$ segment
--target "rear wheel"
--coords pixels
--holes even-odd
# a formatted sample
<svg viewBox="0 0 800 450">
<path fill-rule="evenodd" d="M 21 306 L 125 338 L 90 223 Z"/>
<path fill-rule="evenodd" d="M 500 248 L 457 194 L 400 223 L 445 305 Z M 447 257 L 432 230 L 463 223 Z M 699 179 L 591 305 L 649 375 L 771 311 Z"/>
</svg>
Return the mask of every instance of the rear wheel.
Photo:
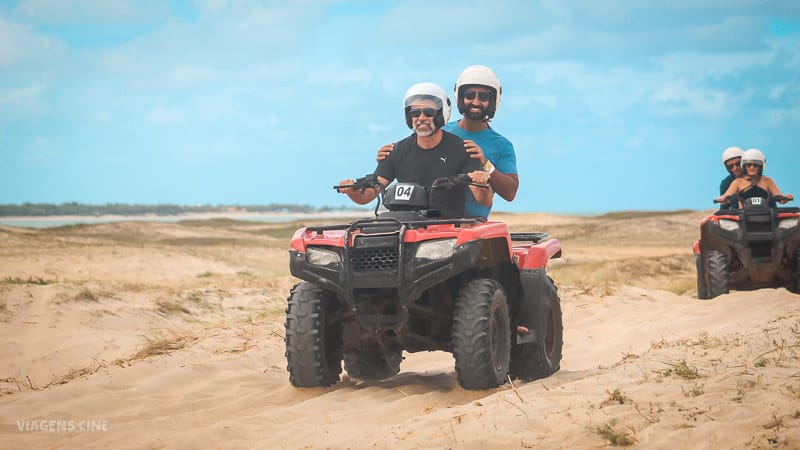
<svg viewBox="0 0 800 450">
<path fill-rule="evenodd" d="M 286 311 L 285 336 L 287 367 L 292 385 L 299 387 L 316 387 L 329 386 L 338 382 L 342 367 L 341 347 L 342 343 L 342 325 L 335 320 L 337 305 L 335 294 L 308 282 L 302 282 L 293 287 L 290 294 Z"/>
<path fill-rule="evenodd" d="M 380 352 L 358 352 L 346 353 L 344 356 L 344 367 L 348 374 L 353 377 L 365 380 L 379 380 L 388 378 L 397 374 L 400 370 L 400 364 L 402 360 L 402 350 L 397 350 L 385 355 Z"/>
<path fill-rule="evenodd" d="M 712 251 L 707 252 L 707 257 L 709 298 L 713 298 L 719 295 L 729 293 L 729 287 L 728 264 L 726 254 L 720 251 Z"/>
<path fill-rule="evenodd" d="M 792 282 L 793 292 L 800 294 L 800 249 L 795 250 L 793 259 Z"/>
<path fill-rule="evenodd" d="M 465 389 L 478 390 L 495 388 L 505 383 L 508 372 L 510 356 L 510 321 L 506 296 L 500 284 L 490 279 L 476 279 L 464 285 L 459 292 L 456 301 L 452 334 L 456 373 L 460 385 Z"/>
<path fill-rule="evenodd" d="M 555 285 L 549 276 L 544 276 L 537 285 L 536 305 L 533 306 L 536 316 L 533 320 L 534 328 L 530 330 L 535 336 L 535 342 L 516 344 L 512 346 L 511 354 L 510 373 L 512 377 L 527 381 L 546 377 L 558 371 L 560 367 L 563 345 L 563 322 L 560 301 Z"/>
<path fill-rule="evenodd" d="M 699 299 L 709 299 L 708 287 L 705 278 L 703 268 L 703 262 L 702 258 L 700 254 L 695 254 L 696 265 L 697 279 L 697 295 Z"/>
</svg>

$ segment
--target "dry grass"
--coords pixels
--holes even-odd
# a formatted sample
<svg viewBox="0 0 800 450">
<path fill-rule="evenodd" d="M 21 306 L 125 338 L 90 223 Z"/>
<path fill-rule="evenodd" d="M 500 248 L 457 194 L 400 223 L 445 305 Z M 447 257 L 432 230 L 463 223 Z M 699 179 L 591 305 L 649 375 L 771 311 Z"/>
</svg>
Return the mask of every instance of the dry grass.
<svg viewBox="0 0 800 450">
<path fill-rule="evenodd" d="M 634 444 L 637 440 L 628 431 L 615 429 L 615 423 L 613 422 L 598 427 L 594 427 L 593 431 L 609 442 L 613 446 L 629 446 Z"/>
<path fill-rule="evenodd" d="M 190 310 L 176 301 L 164 300 L 159 300 L 157 303 L 157 307 L 156 311 L 164 316 L 181 313 L 186 314 L 192 314 L 191 310 Z"/>
<path fill-rule="evenodd" d="M 676 256 L 645 258 L 630 258 L 619 260 L 615 260 L 569 263 L 560 264 L 552 269 L 552 275 L 560 285 L 567 285 L 585 289 L 614 285 L 630 285 L 650 289 L 658 289 L 665 290 L 678 294 L 684 294 L 696 288 L 696 279 L 694 264 L 691 255 L 686 256 Z"/>
<path fill-rule="evenodd" d="M 188 344 L 197 340 L 198 338 L 190 334 L 186 334 L 178 333 L 174 331 L 170 331 L 167 335 L 161 335 L 150 338 L 147 338 L 147 342 L 143 348 L 126 360 L 121 360 L 115 361 L 115 363 L 125 362 L 130 363 L 131 361 L 142 360 L 152 356 L 167 355 L 183 348 Z"/>
<path fill-rule="evenodd" d="M 697 368 L 689 365 L 684 359 L 675 363 L 664 363 L 671 367 L 658 372 L 664 377 L 668 377 L 674 375 L 687 380 L 693 380 L 701 377 Z"/>
<path fill-rule="evenodd" d="M 603 405 L 618 404 L 624 404 L 630 400 L 630 399 L 623 394 L 620 389 L 616 389 L 612 392 L 608 390 L 609 398 L 603 402 Z"/>
</svg>

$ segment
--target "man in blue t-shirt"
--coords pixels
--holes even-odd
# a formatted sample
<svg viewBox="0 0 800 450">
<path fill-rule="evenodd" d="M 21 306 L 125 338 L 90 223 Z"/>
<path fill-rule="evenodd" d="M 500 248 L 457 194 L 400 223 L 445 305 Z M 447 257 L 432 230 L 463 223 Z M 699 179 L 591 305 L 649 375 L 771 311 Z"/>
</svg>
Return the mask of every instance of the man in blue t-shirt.
<svg viewBox="0 0 800 450">
<path fill-rule="evenodd" d="M 512 143 L 489 126 L 489 121 L 493 118 L 502 96 L 502 90 L 499 80 L 491 69 L 485 66 L 477 65 L 465 68 L 458 78 L 455 85 L 455 93 L 458 109 L 463 116 L 460 120 L 446 124 L 443 129 L 464 139 L 466 151 L 474 158 L 479 160 L 485 171 L 490 173 L 489 185 L 506 201 L 512 201 L 515 197 L 519 186 L 514 149 Z M 465 207 L 467 216 L 487 218 L 492 207 L 479 204 L 472 195 L 467 195 Z M 393 150 L 393 143 L 382 147 L 378 153 L 378 162 L 383 159 Z"/>
</svg>

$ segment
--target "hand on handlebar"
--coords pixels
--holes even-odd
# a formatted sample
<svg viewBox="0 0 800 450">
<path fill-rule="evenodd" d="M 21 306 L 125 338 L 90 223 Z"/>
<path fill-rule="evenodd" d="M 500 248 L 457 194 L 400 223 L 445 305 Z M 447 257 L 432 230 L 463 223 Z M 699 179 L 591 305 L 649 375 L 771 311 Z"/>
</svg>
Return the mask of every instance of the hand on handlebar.
<svg viewBox="0 0 800 450">
<path fill-rule="evenodd" d="M 738 193 L 728 196 L 726 196 L 722 195 L 713 200 L 713 203 L 719 203 L 723 205 L 733 204 L 737 203 L 740 199 L 740 197 Z"/>
<path fill-rule="evenodd" d="M 779 203 L 784 204 L 790 201 L 794 200 L 794 196 L 791 194 L 786 194 L 784 195 L 778 195 L 770 196 L 769 201 L 773 200 Z"/>
<path fill-rule="evenodd" d="M 468 175 L 473 184 L 482 187 L 487 187 L 490 179 L 490 175 L 487 171 L 480 170 L 474 171 L 469 173 Z"/>
<path fill-rule="evenodd" d="M 364 177 L 355 180 L 349 179 L 343 180 L 337 185 L 332 187 L 340 193 L 347 194 L 357 191 L 363 192 L 369 188 L 380 189 L 381 184 L 376 175 L 372 174 L 369 174 Z"/>
<path fill-rule="evenodd" d="M 340 181 L 338 185 L 333 187 L 335 188 L 334 189 L 343 194 L 347 194 L 353 191 L 354 181 L 355 180 L 350 179 L 346 179 L 341 181 Z"/>
</svg>

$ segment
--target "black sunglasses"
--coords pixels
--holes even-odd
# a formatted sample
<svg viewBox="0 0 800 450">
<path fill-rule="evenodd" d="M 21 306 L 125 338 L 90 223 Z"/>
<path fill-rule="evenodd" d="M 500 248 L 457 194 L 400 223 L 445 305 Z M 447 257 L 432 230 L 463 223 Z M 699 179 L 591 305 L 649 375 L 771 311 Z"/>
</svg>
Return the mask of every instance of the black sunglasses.
<svg viewBox="0 0 800 450">
<path fill-rule="evenodd" d="M 416 118 L 423 114 L 428 117 L 434 118 L 439 110 L 432 108 L 416 108 L 408 110 L 411 117 Z"/>
<path fill-rule="evenodd" d="M 726 165 L 729 170 L 733 170 L 736 167 L 740 165 L 740 163 L 731 163 Z"/>
<path fill-rule="evenodd" d="M 478 100 L 482 102 L 486 102 L 490 100 L 490 93 L 483 91 L 479 91 L 469 90 L 464 92 L 463 97 L 467 100 L 474 100 L 477 95 Z"/>
<path fill-rule="evenodd" d="M 742 165 L 746 168 L 747 167 L 761 167 L 761 165 L 756 163 L 745 163 Z"/>
</svg>

